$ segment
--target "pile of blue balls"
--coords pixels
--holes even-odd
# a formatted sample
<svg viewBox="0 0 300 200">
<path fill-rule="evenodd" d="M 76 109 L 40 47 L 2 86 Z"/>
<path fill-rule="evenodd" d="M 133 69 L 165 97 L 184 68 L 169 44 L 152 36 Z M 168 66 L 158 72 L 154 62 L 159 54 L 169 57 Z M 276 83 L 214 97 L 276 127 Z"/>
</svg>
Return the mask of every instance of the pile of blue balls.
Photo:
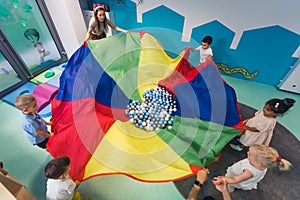
<svg viewBox="0 0 300 200">
<path fill-rule="evenodd" d="M 173 113 L 177 111 L 176 105 L 176 101 L 174 101 L 172 95 L 162 87 L 157 86 L 155 89 L 148 89 L 143 93 L 142 98 L 142 102 L 135 100 L 130 101 L 129 106 L 128 104 L 125 112 L 129 117 L 131 123 L 138 127 L 147 131 L 159 130 L 165 128 L 172 129 L 172 126 L 174 119 L 172 116 Z"/>
</svg>

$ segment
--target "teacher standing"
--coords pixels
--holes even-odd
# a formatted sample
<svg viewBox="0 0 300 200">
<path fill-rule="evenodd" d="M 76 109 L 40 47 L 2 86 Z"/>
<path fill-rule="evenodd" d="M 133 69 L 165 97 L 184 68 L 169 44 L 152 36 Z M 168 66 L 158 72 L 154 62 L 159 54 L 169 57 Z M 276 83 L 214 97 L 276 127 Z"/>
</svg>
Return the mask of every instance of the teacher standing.
<svg viewBox="0 0 300 200">
<path fill-rule="evenodd" d="M 88 29 L 85 40 L 86 41 L 90 39 L 92 40 L 96 40 L 101 39 L 106 37 L 106 33 L 108 32 L 108 26 L 109 26 L 113 29 L 120 32 L 127 33 L 128 31 L 118 27 L 108 19 L 107 20 L 104 8 L 105 7 L 99 6 L 95 8 L 94 13 L 94 17 L 90 20 Z"/>
</svg>

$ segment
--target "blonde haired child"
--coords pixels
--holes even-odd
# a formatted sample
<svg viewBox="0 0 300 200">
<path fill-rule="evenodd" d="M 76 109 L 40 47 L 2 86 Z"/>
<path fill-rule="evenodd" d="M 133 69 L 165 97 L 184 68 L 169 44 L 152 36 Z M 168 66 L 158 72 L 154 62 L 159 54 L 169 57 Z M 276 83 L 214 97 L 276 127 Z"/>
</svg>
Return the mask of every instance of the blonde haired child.
<svg viewBox="0 0 300 200">
<path fill-rule="evenodd" d="M 263 109 L 255 113 L 255 116 L 245 121 L 246 125 L 244 126 L 245 132 L 239 139 L 240 145 L 230 144 L 231 148 L 238 151 L 242 151 L 246 147 L 248 147 L 253 144 L 263 144 L 269 146 L 271 140 L 273 135 L 273 131 L 275 127 L 276 123 L 276 117 L 281 116 L 291 108 L 295 102 L 295 100 L 290 98 L 280 99 L 275 98 L 266 102 L 266 103 Z"/>
<path fill-rule="evenodd" d="M 27 94 L 22 94 L 15 99 L 14 103 L 17 108 L 22 111 L 22 122 L 21 122 L 23 130 L 24 130 L 28 139 L 32 144 L 44 149 L 45 149 L 49 138 L 53 136 L 53 133 L 49 133 L 47 129 L 47 125 L 52 125 L 52 123 L 50 122 L 45 121 L 37 112 L 38 108 L 36 100 L 34 96 Z"/>
<path fill-rule="evenodd" d="M 264 177 L 266 173 L 268 168 L 277 167 L 281 170 L 288 170 L 291 165 L 290 162 L 280 157 L 277 150 L 271 147 L 266 146 L 261 144 L 259 145 L 255 144 L 255 145 L 250 146 L 247 158 L 240 161 L 227 168 L 227 173 L 223 176 L 218 176 L 213 179 L 213 183 L 216 185 L 221 184 L 225 181 L 228 185 L 229 192 L 233 192 L 236 188 L 239 189 L 246 190 L 257 189 L 257 185 Z"/>
</svg>

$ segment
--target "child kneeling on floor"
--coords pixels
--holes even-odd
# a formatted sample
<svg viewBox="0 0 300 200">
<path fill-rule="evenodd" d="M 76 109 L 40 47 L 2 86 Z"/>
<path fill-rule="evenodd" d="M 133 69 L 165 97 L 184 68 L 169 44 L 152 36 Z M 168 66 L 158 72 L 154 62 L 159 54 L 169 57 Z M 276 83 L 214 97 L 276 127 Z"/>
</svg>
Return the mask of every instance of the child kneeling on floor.
<svg viewBox="0 0 300 200">
<path fill-rule="evenodd" d="M 224 181 L 228 184 L 228 188 L 229 192 L 233 192 L 236 189 L 249 190 L 253 189 L 257 189 L 257 185 L 264 177 L 267 171 L 267 168 L 274 167 L 278 166 L 280 170 L 288 170 L 291 165 L 290 162 L 280 157 L 276 149 L 263 145 L 259 145 L 255 144 L 255 145 L 250 146 L 247 158 L 243 159 L 238 162 L 227 168 L 227 173 L 223 176 L 218 176 L 213 179 L 213 183 L 216 185 L 224 183 Z"/>
<path fill-rule="evenodd" d="M 55 200 L 59 199 L 70 200 L 80 200 L 82 199 L 80 193 L 74 190 L 79 186 L 80 182 L 78 180 L 74 181 L 70 178 L 68 174 L 70 170 L 70 160 L 69 158 L 64 156 L 65 157 L 60 157 L 49 161 L 45 168 L 45 172 L 44 170 L 45 175 L 48 179 L 47 181 L 47 185 L 46 200 Z"/>
</svg>

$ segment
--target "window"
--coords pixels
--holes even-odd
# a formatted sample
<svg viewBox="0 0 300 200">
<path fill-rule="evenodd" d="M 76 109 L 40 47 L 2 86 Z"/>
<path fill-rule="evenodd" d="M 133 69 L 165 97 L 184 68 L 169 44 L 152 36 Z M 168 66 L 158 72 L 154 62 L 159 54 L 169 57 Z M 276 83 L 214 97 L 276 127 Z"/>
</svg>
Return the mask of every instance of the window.
<svg viewBox="0 0 300 200">
<path fill-rule="evenodd" d="M 49 68 L 67 61 L 67 57 L 65 53 L 48 11 L 43 1 L 41 0 L 21 0 L 17 1 L 5 1 L 0 6 L 0 38 L 2 47 L 0 57 L 0 63 L 4 64 L 0 73 L 0 97 L 3 96 L 2 91 L 8 88 L 14 89 L 17 83 L 26 81 Z M 4 56 L 4 54 L 11 55 L 9 56 Z"/>
</svg>

